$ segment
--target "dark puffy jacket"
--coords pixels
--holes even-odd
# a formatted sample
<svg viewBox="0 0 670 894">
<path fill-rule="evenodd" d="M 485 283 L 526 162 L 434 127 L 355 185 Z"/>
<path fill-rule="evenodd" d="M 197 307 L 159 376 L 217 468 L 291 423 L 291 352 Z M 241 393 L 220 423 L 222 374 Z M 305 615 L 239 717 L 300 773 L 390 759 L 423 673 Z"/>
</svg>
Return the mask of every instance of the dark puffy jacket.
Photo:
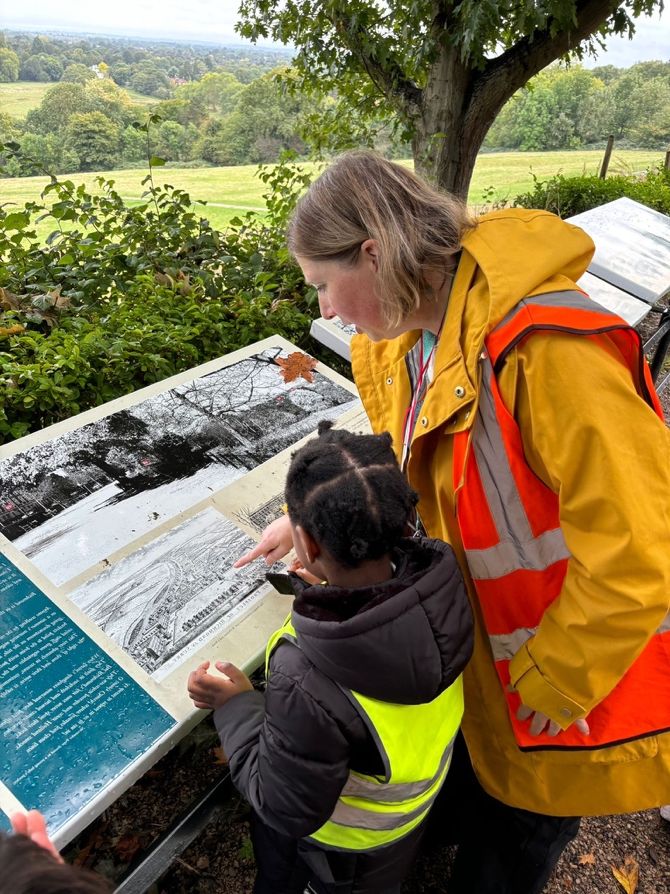
<svg viewBox="0 0 670 894">
<path fill-rule="evenodd" d="M 393 579 L 373 586 L 345 590 L 334 586 L 310 586 L 292 574 L 296 595 L 291 617 L 300 647 L 283 639 L 272 653 L 266 694 L 244 691 L 213 715 L 235 784 L 264 822 L 292 838 L 303 838 L 320 828 L 329 818 L 351 769 L 369 775 L 383 773 L 381 758 L 363 720 L 340 687 L 344 687 L 376 699 L 397 704 L 417 704 L 431 701 L 452 684 L 467 663 L 473 648 L 473 619 L 453 549 L 440 540 L 405 539 L 394 555 L 395 571 Z"/>
</svg>

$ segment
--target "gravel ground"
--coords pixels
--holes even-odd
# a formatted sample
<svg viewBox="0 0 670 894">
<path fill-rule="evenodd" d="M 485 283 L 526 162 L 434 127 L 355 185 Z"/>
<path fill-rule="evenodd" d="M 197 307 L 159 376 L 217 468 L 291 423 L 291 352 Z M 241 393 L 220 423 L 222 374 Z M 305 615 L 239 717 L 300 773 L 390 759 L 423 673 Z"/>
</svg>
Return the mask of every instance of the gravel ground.
<svg viewBox="0 0 670 894">
<path fill-rule="evenodd" d="M 208 718 L 85 831 L 64 851 L 66 859 L 95 870 L 115 881 L 120 880 L 132 864 L 202 790 L 222 772 L 217 736 Z M 545 890 L 545 894 L 622 894 L 670 894 L 670 823 L 662 820 L 657 809 L 626 815 L 583 819 L 580 833 L 565 852 Z M 249 840 L 248 809 L 244 802 L 237 799 L 214 820 L 150 890 L 149 894 L 251 894 L 254 875 L 253 857 Z M 403 888 L 403 894 L 446 894 L 453 851 L 447 849 L 431 856 L 421 856 Z M 613 865 L 631 875 L 637 865 L 639 880 L 636 887 L 626 887 L 615 879 Z M 661 397 L 666 423 L 670 426 L 670 385 Z"/>
<path fill-rule="evenodd" d="M 177 748 L 127 792 L 65 852 L 65 857 L 118 881 L 128 869 L 130 861 L 139 859 L 152 841 L 179 815 L 193 798 L 222 772 L 211 722 L 206 721 L 185 740 L 180 754 Z M 640 876 L 636 894 L 668 894 L 670 890 L 670 824 L 661 819 L 658 809 L 633 814 L 583 819 L 580 833 L 566 850 L 546 888 L 544 894 L 621 894 L 625 890 L 614 877 L 612 866 L 626 868 L 626 858 L 634 860 Z M 234 799 L 168 870 L 150 890 L 149 894 L 251 894 L 255 868 L 249 838 L 248 808 L 242 800 Z M 447 894 L 449 871 L 454 849 L 447 848 L 427 856 L 421 855 L 403 887 L 403 894 Z"/>
</svg>

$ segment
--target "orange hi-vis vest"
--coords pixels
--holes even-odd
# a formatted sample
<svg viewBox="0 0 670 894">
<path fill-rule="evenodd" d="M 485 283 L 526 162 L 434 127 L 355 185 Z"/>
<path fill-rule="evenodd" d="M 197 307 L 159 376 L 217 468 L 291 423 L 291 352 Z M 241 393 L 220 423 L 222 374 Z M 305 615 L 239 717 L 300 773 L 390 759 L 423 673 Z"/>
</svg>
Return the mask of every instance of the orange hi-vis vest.
<svg viewBox="0 0 670 894">
<path fill-rule="evenodd" d="M 539 479 L 525 461 L 521 436 L 515 420 L 503 404 L 495 377 L 509 352 L 523 339 L 537 331 L 571 333 L 586 336 L 605 334 L 617 347 L 631 371 L 639 394 L 664 419 L 637 333 L 622 319 L 575 290 L 550 293 L 522 299 L 487 336 L 481 357 L 482 377 L 479 406 L 473 428 L 455 435 L 453 468 L 457 518 L 469 568 L 481 607 L 498 675 L 506 695 L 517 743 L 522 750 L 555 749 L 596 749 L 670 730 L 670 614 L 666 618 L 619 683 L 587 716 L 591 732 L 586 738 L 572 726 L 553 739 L 545 733 L 531 737 L 528 723 L 515 720 L 520 698 L 516 692 L 508 692 L 510 660 L 527 640 L 534 636 L 546 609 L 560 595 L 570 555 L 560 526 L 558 496 Z"/>
</svg>

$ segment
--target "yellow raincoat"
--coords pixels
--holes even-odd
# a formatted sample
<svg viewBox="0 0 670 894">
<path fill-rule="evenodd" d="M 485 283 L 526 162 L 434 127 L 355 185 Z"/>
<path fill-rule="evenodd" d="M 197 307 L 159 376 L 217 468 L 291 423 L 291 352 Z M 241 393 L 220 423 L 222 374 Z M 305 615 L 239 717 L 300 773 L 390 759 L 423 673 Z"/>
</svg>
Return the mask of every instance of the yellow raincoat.
<svg viewBox="0 0 670 894">
<path fill-rule="evenodd" d="M 608 338 L 536 332 L 511 352 L 497 379 L 502 398 L 519 425 L 525 456 L 534 473 L 559 495 L 561 525 L 571 556 L 561 595 L 545 613 L 537 633 L 513 658 L 509 671 L 524 703 L 565 725 L 563 710 L 582 718 L 610 692 L 666 616 L 670 606 L 670 432 L 636 393 L 628 369 Z M 489 793 L 509 805 L 551 815 L 592 815 L 634 811 L 670 802 L 670 732 L 597 750 L 521 752 L 517 746 L 464 555 L 454 511 L 452 469 L 453 433 L 467 429 L 475 420 L 478 396 L 478 359 L 486 335 L 522 297 L 573 288 L 593 254 L 593 241 L 582 231 L 545 212 L 513 209 L 485 215 L 465 239 L 436 356 L 434 375 L 417 422 L 407 472 L 420 497 L 419 511 L 428 535 L 446 540 L 454 547 L 469 588 L 476 619 L 475 655 L 465 673 L 464 732 L 477 777 Z M 412 397 L 404 357 L 420 336 L 417 330 L 390 341 L 373 344 L 363 335 L 352 339 L 353 374 L 374 431 L 389 430 L 400 453 L 403 417 Z"/>
</svg>

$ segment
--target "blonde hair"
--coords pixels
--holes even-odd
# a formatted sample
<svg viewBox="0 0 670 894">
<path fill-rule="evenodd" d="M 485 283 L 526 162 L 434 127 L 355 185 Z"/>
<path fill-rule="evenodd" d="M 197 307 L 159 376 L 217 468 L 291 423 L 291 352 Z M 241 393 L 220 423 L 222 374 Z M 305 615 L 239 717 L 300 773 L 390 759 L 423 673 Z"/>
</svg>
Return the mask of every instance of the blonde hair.
<svg viewBox="0 0 670 894">
<path fill-rule="evenodd" d="M 372 152 L 355 150 L 338 157 L 312 185 L 296 206 L 287 230 L 288 248 L 293 258 L 316 261 L 335 261 L 350 269 L 357 263 L 362 242 L 373 238 L 379 247 L 378 268 L 379 294 L 383 313 L 389 325 L 397 325 L 418 309 L 422 298 L 434 299 L 435 291 L 428 281 L 429 275 L 441 270 L 446 274 L 467 230 L 475 225 L 463 203 L 455 197 L 438 191 L 407 169 Z"/>
</svg>

